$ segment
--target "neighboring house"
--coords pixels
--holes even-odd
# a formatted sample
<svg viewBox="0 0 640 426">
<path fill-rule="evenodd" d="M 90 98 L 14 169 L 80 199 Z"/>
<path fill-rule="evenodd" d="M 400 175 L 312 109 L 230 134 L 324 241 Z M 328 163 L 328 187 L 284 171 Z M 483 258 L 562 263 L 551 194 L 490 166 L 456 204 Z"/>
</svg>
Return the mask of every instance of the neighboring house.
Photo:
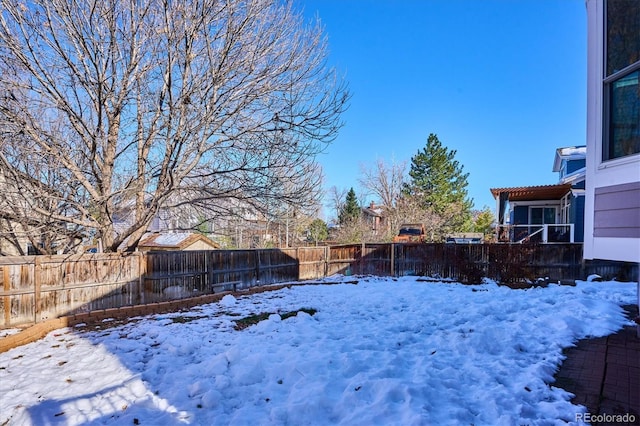
<svg viewBox="0 0 640 426">
<path fill-rule="evenodd" d="M 587 143 L 584 257 L 587 261 L 597 259 L 639 263 L 640 259 L 640 1 L 621 1 L 587 0 L 588 38 L 587 109 Z"/>
<path fill-rule="evenodd" d="M 221 199 L 213 209 L 205 210 L 188 203 L 167 207 L 161 207 L 147 228 L 148 233 L 182 233 L 196 231 L 206 234 L 217 244 L 241 248 L 253 248 L 262 247 L 275 240 L 272 229 L 268 229 L 270 224 L 265 217 L 249 205 L 240 201 Z M 114 227 L 117 232 L 124 232 L 134 221 L 133 200 L 118 203 L 114 217 Z M 215 219 L 207 219 L 206 216 L 215 216 Z"/>
<path fill-rule="evenodd" d="M 371 231 L 375 234 L 381 234 L 387 232 L 389 227 L 385 210 L 384 206 L 375 205 L 372 201 L 369 206 L 362 208 L 362 218 L 365 223 L 369 224 Z"/>
<path fill-rule="evenodd" d="M 571 184 L 571 194 L 566 194 L 564 199 L 561 202 L 561 223 L 570 223 L 574 224 L 574 242 L 584 242 L 584 222 L 586 171 L 586 159 L 587 153 L 586 146 L 573 147 L 557 148 L 552 171 L 559 173 L 559 184 Z"/>
<path fill-rule="evenodd" d="M 196 250 L 209 250 L 221 248 L 219 244 L 211 240 L 202 234 L 186 232 L 165 232 L 163 233 L 157 233 L 145 234 L 138 244 L 138 250 L 143 252 L 150 251 L 172 251 L 179 250 L 183 251 Z"/>
<path fill-rule="evenodd" d="M 491 188 L 492 195 L 497 202 L 498 240 L 504 242 L 539 242 L 546 243 L 569 242 L 582 242 L 584 237 L 585 171 L 586 146 L 557 148 L 552 171 L 559 173 L 559 183 L 554 185 L 502 188 Z"/>
</svg>

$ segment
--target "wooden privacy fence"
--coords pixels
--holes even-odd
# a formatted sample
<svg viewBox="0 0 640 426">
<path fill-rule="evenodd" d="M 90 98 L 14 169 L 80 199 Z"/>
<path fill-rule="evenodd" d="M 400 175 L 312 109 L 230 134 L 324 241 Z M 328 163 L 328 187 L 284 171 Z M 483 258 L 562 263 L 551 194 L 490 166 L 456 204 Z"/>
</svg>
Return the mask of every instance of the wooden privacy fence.
<svg viewBox="0 0 640 426">
<path fill-rule="evenodd" d="M 40 321 L 75 312 L 83 312 L 114 307 L 138 304 L 142 302 L 140 277 L 144 275 L 145 262 L 143 255 L 135 253 L 127 256 L 119 254 L 94 254 L 63 256 L 0 257 L 0 326 L 4 327 Z"/>
<path fill-rule="evenodd" d="M 417 275 L 450 278 L 469 283 L 479 283 L 483 276 L 505 283 L 548 277 L 552 280 L 584 279 L 588 274 L 597 273 L 606 277 L 614 277 L 622 271 L 632 280 L 638 280 L 638 265 L 617 265 L 607 262 L 602 264 L 582 262 L 582 244 L 524 245 L 494 244 L 465 245 L 447 244 L 350 244 L 337 246 L 278 249 L 186 251 L 121 254 L 91 254 L 67 256 L 0 257 L 0 328 L 35 322 L 70 314 L 178 299 L 225 291 L 299 280 L 313 280 L 338 273 L 389 276 Z"/>
<path fill-rule="evenodd" d="M 412 275 L 451 278 L 468 283 L 479 283 L 484 276 L 504 283 L 550 277 L 555 280 L 576 279 L 581 278 L 583 270 L 582 253 L 582 244 L 525 245 L 499 244 L 373 244 L 336 246 L 330 248 L 330 262 L 335 265 L 338 261 L 353 274 L 367 274 L 387 276 L 403 276 Z"/>
<path fill-rule="evenodd" d="M 145 292 L 149 297 L 162 299 L 172 294 L 184 297 L 190 293 L 208 293 L 218 291 L 233 290 L 287 281 L 314 279 L 325 276 L 325 247 L 311 248 L 237 250 L 181 251 L 150 252 L 146 254 L 147 270 L 143 279 Z"/>
<path fill-rule="evenodd" d="M 326 257 L 329 249 L 325 247 L 313 247 L 276 250 L 225 250 L 161 252 L 122 254 L 90 254 L 67 256 L 0 257 L 0 328 L 38 322 L 64 315 L 178 299 L 281 282 L 320 278 L 326 276 L 328 271 Z"/>
</svg>

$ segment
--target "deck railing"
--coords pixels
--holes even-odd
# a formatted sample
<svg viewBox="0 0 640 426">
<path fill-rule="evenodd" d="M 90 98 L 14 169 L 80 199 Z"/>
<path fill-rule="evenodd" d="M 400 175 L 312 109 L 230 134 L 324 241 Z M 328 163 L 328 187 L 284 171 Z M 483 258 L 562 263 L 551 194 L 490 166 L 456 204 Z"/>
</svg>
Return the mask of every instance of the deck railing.
<svg viewBox="0 0 640 426">
<path fill-rule="evenodd" d="M 574 243 L 574 226 L 573 222 L 568 224 L 542 224 L 506 225 L 500 225 L 496 227 L 499 242 L 523 243 L 527 242 L 544 243 Z"/>
</svg>

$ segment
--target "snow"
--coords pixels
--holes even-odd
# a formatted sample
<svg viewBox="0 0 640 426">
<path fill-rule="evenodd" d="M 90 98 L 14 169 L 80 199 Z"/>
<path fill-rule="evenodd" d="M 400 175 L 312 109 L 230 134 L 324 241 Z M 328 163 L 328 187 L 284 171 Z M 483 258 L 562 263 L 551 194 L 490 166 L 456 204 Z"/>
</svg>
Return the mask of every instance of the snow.
<svg viewBox="0 0 640 426">
<path fill-rule="evenodd" d="M 586 146 L 581 146 L 577 147 L 571 147 L 559 148 L 558 153 L 562 158 L 570 160 L 586 158 Z"/>
<path fill-rule="evenodd" d="M 332 285 L 303 285 L 254 295 L 226 296 L 220 301 L 184 312 L 143 317 L 124 325 L 104 324 L 98 328 L 58 329 L 39 341 L 0 354 L 0 424 L 176 424 L 221 425 L 232 424 L 405 424 L 574 424 L 577 414 L 587 409 L 570 403 L 570 394 L 552 385 L 553 376 L 563 359 L 562 349 L 585 337 L 607 335 L 628 324 L 620 305 L 637 302 L 636 283 L 600 282 L 578 282 L 575 287 L 554 285 L 517 291 L 491 283 L 474 286 L 445 282 L 425 282 L 415 278 L 348 277 L 349 284 L 339 282 L 345 277 L 328 278 Z M 268 318 L 243 330 L 235 330 L 235 320 L 258 313 L 270 314 Z M 299 312 L 284 321 L 279 314 Z M 300 310 L 304 308 L 317 310 L 313 316 Z"/>
<path fill-rule="evenodd" d="M 6 337 L 11 335 L 19 333 L 22 330 L 18 328 L 7 328 L 9 329 L 4 329 L 0 330 L 0 338 Z"/>
<path fill-rule="evenodd" d="M 176 232 L 172 233 L 163 233 L 157 236 L 154 241 L 154 244 L 159 245 L 174 246 L 178 245 L 186 239 L 193 235 L 192 233 L 185 233 Z"/>
<path fill-rule="evenodd" d="M 223 307 L 230 308 L 234 306 L 238 303 L 237 299 L 233 296 L 229 294 L 230 295 L 225 295 L 220 301 L 220 303 Z"/>
</svg>

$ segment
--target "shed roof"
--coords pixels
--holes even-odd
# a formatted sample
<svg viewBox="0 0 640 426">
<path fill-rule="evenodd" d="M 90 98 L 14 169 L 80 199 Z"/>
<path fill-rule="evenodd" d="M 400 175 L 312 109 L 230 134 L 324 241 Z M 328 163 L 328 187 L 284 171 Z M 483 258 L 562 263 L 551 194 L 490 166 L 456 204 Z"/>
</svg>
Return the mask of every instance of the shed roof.
<svg viewBox="0 0 640 426">
<path fill-rule="evenodd" d="M 501 193 L 507 193 L 509 201 L 523 201 L 546 200 L 559 200 L 571 190 L 571 183 L 565 184 L 548 185 L 536 186 L 519 187 L 501 188 L 494 188 L 490 189 L 494 199 L 497 199 Z"/>
<path fill-rule="evenodd" d="M 174 232 L 170 233 L 156 233 L 144 236 L 137 247 L 144 249 L 150 249 L 159 248 L 181 250 L 189 246 L 198 241 L 202 241 L 214 248 L 219 248 L 219 245 L 202 234 L 186 232 Z"/>
</svg>

